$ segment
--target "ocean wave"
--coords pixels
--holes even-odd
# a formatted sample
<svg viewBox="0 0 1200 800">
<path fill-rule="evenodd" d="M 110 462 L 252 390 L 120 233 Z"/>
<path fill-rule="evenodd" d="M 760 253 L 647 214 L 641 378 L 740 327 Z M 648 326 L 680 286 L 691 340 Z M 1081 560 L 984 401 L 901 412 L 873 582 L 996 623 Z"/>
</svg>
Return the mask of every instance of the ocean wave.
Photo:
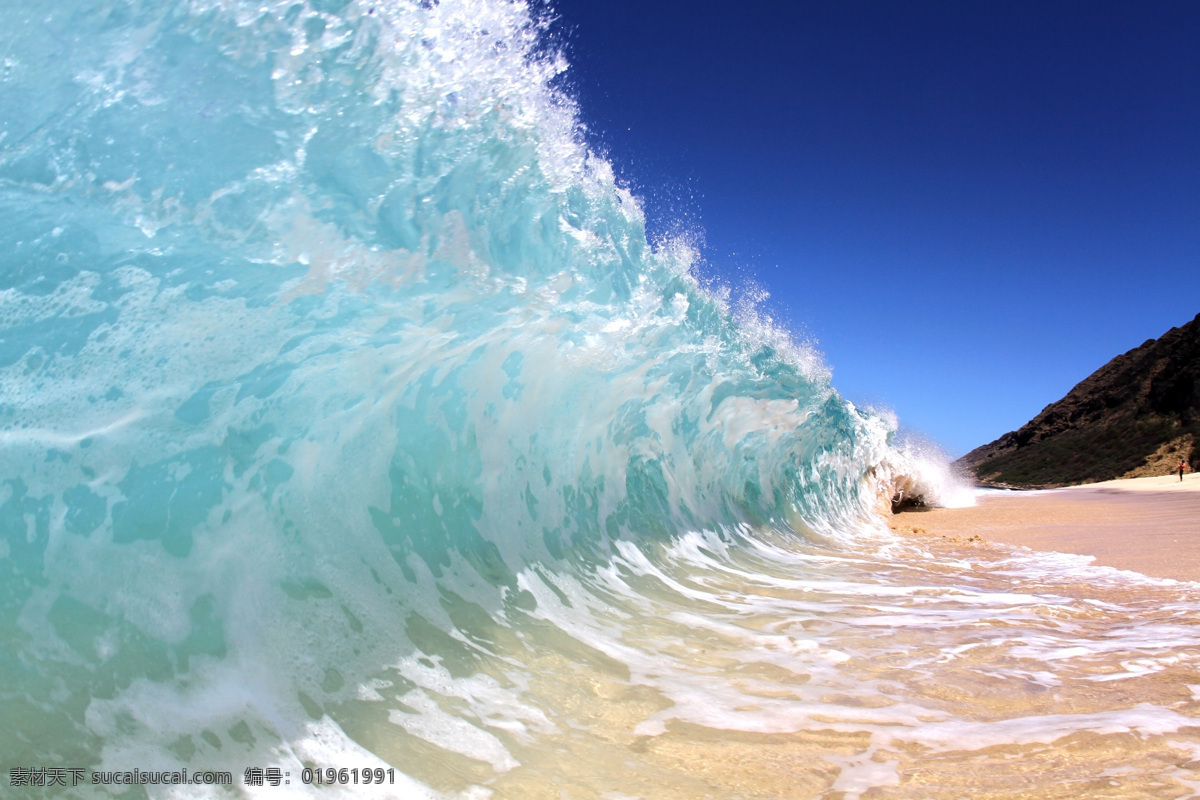
<svg viewBox="0 0 1200 800">
<path fill-rule="evenodd" d="M 0 465 L 0 636 L 4 638 L 1 749 L 27 762 L 168 770 L 202 757 L 278 760 L 282 741 L 298 762 L 348 753 L 375 767 L 386 761 L 329 722 L 332 706 L 365 697 L 390 680 L 393 728 L 504 772 L 517 763 L 492 728 L 520 737 L 557 730 L 544 711 L 522 700 L 514 677 L 470 676 L 510 618 L 551 619 L 568 633 L 587 616 L 553 614 L 594 604 L 578 586 L 644 547 L 668 546 L 699 530 L 733 543 L 768 534 L 849 548 L 879 532 L 877 509 L 900 492 L 933 498 L 953 481 L 924 457 L 893 445 L 895 420 L 840 399 L 816 353 L 745 308 L 702 288 L 696 252 L 680 239 L 650 245 L 638 202 L 586 146 L 571 100 L 552 87 L 565 62 L 543 46 L 544 25 L 523 3 L 484 0 L 293 2 L 69 0 L 43 12 L 12 4 L 0 10 L 6 45 L 0 84 Z"/>
</svg>

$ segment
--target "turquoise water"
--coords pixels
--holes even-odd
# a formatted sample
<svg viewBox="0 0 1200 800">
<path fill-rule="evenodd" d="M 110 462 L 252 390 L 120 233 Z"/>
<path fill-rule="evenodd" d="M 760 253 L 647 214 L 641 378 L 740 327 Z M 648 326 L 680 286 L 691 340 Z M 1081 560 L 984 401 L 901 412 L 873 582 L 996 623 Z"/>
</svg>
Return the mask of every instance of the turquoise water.
<svg viewBox="0 0 1200 800">
<path fill-rule="evenodd" d="M 734 790 L 688 784 L 689 767 L 645 755 L 681 731 L 695 752 L 713 753 L 704 730 L 766 736 L 841 729 L 841 743 L 802 742 L 816 792 L 855 793 L 901 780 L 894 728 L 939 721 L 920 747 L 948 747 L 977 713 L 943 707 L 860 666 L 882 656 L 879 641 L 838 638 L 883 613 L 898 627 L 946 629 L 931 647 L 954 648 L 998 613 L 1027 608 L 1063 648 L 1094 636 L 1053 622 L 1082 601 L 1064 589 L 1020 591 L 947 576 L 964 561 L 893 541 L 878 522 L 877 505 L 897 489 L 945 497 L 944 470 L 892 445 L 894 419 L 842 401 L 816 353 L 725 295 L 704 289 L 697 254 L 682 241 L 648 242 L 640 206 L 582 141 L 573 104 L 550 85 L 566 64 L 542 46 L 542 26 L 520 2 L 426 2 L 63 1 L 46 10 L 0 6 L 0 719 L 0 767 L 231 771 L 235 788 L 136 786 L 120 796 L 187 797 L 303 793 L 331 796 L 736 796 Z M 1092 709 L 1062 730 L 1142 729 L 1162 737 L 1186 725 L 1164 699 L 1144 697 L 1137 709 Z M 393 768 L 383 787 L 303 786 L 303 767 Z M 1190 668 L 1197 644 L 1191 603 L 1154 584 L 1191 613 L 1160 669 Z M 243 785 L 247 766 L 287 770 L 291 789 Z M 68 796 L 122 794 L 124 786 L 20 791 Z M 1021 562 L 1045 581 L 1083 566 Z M 1115 660 L 1141 652 L 1152 624 L 1113 650 Z M 978 746 L 1041 740 L 997 732 Z M 1087 578 L 1124 593 L 1126 577 Z M 1109 597 L 1115 619 L 1138 614 Z"/>
</svg>

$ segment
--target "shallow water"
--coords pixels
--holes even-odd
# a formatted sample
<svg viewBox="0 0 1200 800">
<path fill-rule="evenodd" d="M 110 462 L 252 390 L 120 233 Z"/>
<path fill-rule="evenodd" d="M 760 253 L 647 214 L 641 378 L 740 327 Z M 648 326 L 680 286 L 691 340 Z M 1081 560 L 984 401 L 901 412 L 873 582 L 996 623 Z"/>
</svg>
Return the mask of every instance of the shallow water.
<svg viewBox="0 0 1200 800">
<path fill-rule="evenodd" d="M 79 787 L 11 786 L 17 796 L 230 797 L 840 797 L 1189 796 L 1196 782 L 1197 588 L 1087 567 L 1082 559 L 893 537 L 875 513 L 893 491 L 954 499 L 945 469 L 894 442 L 895 420 L 840 399 L 816 353 L 705 280 L 696 253 L 681 241 L 648 242 L 639 205 L 584 143 L 572 103 L 554 88 L 564 66 L 524 4 L 483 0 L 420 3 L 67 0 L 48 10 L 0 6 L 0 657 L 0 751 L 10 784 L 43 769 L 80 769 Z M 231 787 L 90 785 L 92 773 L 229 770 Z M 336 769 L 370 768 L 372 785 L 343 785 Z M 248 783 L 246 769 L 279 769 L 280 787 Z M 335 786 L 315 783 L 314 768 L 334 768 Z"/>
<path fill-rule="evenodd" d="M 486 785 L 500 797 L 1192 797 L 1200 779 L 1200 687 L 1197 588 L 1088 566 L 1085 559 L 982 545 L 879 542 L 871 554 L 846 555 L 757 536 L 733 544 L 694 535 L 648 554 L 630 546 L 605 569 L 569 579 L 538 570 L 522 580 L 538 608 L 472 637 L 458 660 L 408 660 L 378 677 L 378 696 L 338 706 L 333 716 L 345 730 L 400 760 L 408 773 L 445 792 Z M 470 749 L 449 719 L 464 710 L 495 737 L 489 759 L 452 758 L 427 746 L 442 721 L 443 747 Z M 395 735 L 396 722 L 423 742 Z M 448 614 L 461 606 L 457 599 L 444 602 Z M 429 727 L 410 716 L 418 709 Z"/>
</svg>

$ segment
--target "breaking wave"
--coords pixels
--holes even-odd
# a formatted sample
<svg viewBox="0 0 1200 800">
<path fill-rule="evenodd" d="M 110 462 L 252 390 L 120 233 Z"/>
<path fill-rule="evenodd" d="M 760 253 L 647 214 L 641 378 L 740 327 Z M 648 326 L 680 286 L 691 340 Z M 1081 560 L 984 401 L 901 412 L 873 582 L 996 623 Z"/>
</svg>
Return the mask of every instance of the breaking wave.
<svg viewBox="0 0 1200 800">
<path fill-rule="evenodd" d="M 686 578 L 697 573 L 769 587 L 777 596 L 802 589 L 778 567 L 834 572 L 802 591 L 854 594 L 855 548 L 887 540 L 875 511 L 898 490 L 934 499 L 953 482 L 931 462 L 890 444 L 895 421 L 841 400 L 814 351 L 701 287 L 697 254 L 681 241 L 648 242 L 640 206 L 582 141 L 572 101 L 551 87 L 566 65 L 543 45 L 544 23 L 523 4 L 501 0 L 245 2 L 237 0 L 64 0 L 45 12 L 19 3 L 0 7 L 0 423 L 0 718 L 0 749 L 12 764 L 123 770 L 231 769 L 243 791 L 241 767 L 281 767 L 298 788 L 303 768 L 401 766 L 396 784 L 346 787 L 354 796 L 487 795 L 493 776 L 554 759 L 552 746 L 573 725 L 616 726 L 633 737 L 660 736 L 671 719 L 768 732 L 798 729 L 820 695 L 746 705 L 701 687 L 700 666 L 659 681 L 677 639 L 653 634 L 656 619 L 720 640 L 761 601 Z M 781 628 L 760 630 L 751 645 L 772 653 L 755 681 L 797 662 L 818 682 L 849 657 L 818 636 Z M 573 707 L 572 692 L 539 681 L 586 667 L 597 695 L 573 723 L 552 710 Z M 603 718 L 605 691 L 620 699 L 624 722 Z M 865 757 L 847 767 L 846 775 L 873 775 Z"/>
</svg>

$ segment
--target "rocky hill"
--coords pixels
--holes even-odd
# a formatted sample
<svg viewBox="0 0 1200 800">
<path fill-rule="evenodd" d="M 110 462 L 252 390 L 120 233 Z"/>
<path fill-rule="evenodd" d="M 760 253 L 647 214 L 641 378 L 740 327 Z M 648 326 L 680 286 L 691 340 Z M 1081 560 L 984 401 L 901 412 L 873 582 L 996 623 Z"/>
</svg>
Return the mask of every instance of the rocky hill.
<svg viewBox="0 0 1200 800">
<path fill-rule="evenodd" d="M 1051 404 L 1026 425 L 964 455 L 957 463 L 983 484 L 1022 487 L 1050 487 L 1153 474 L 1168 474 L 1185 458 L 1195 470 L 1200 459 L 1196 446 L 1200 439 L 1200 313 L 1193 320 L 1115 358 L 1073 388 L 1063 399 Z"/>
</svg>

